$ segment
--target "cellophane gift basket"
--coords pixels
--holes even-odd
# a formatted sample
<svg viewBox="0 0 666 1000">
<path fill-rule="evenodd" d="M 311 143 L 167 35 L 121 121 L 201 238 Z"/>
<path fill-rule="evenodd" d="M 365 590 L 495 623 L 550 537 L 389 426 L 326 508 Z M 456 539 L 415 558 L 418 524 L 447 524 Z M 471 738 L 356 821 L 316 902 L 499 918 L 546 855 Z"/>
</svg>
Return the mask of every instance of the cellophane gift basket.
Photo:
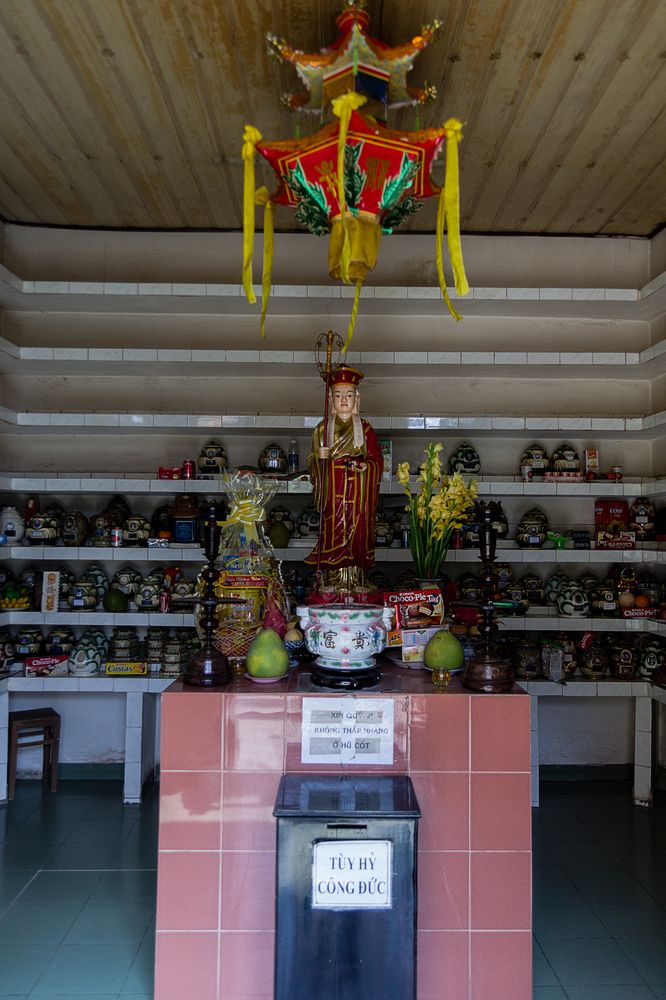
<svg viewBox="0 0 666 1000">
<path fill-rule="evenodd" d="M 269 624 L 273 626 L 285 621 L 288 608 L 280 566 L 264 527 L 265 506 L 278 490 L 277 480 L 253 474 L 235 472 L 222 475 L 221 480 L 227 494 L 229 513 L 223 525 L 219 553 L 216 563 L 218 575 L 214 585 L 214 594 L 221 598 L 235 598 L 239 603 L 219 605 L 216 612 L 217 624 L 214 635 L 214 645 L 231 660 L 232 666 L 239 667 L 244 659 L 250 644 L 262 627 Z"/>
</svg>

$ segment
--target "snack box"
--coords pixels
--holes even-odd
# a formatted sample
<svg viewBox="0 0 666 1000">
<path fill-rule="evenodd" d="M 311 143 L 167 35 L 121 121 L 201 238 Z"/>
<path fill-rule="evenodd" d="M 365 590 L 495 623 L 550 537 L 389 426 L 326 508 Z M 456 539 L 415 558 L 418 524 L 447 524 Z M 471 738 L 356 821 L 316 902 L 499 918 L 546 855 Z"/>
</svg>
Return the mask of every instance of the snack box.
<svg viewBox="0 0 666 1000">
<path fill-rule="evenodd" d="M 437 588 L 425 588 L 421 589 L 394 591 L 383 591 L 383 605 L 391 608 L 395 614 L 394 627 L 388 632 L 387 646 L 399 646 L 403 644 L 403 632 L 413 629 L 421 629 L 435 626 L 440 627 L 444 616 L 444 605 L 441 591 Z"/>
<path fill-rule="evenodd" d="M 107 660 L 105 666 L 105 674 L 115 676 L 146 676 L 149 672 L 149 665 L 147 661 L 129 661 Z"/>
<path fill-rule="evenodd" d="M 594 448 L 589 448 L 584 450 L 584 471 L 586 475 L 590 473 L 597 475 L 599 474 L 599 458 L 598 449 Z"/>
<path fill-rule="evenodd" d="M 64 676 L 68 674 L 68 655 L 51 655 L 49 656 L 35 656 L 27 657 L 25 661 L 25 676 Z"/>
<path fill-rule="evenodd" d="M 621 609 L 621 616 L 624 618 L 636 619 L 641 618 L 655 618 L 658 613 L 658 608 L 629 608 L 627 609 Z"/>
<path fill-rule="evenodd" d="M 595 501 L 594 510 L 596 547 L 600 549 L 613 550 L 629 550 L 635 548 L 635 533 L 629 531 L 629 509 L 627 501 L 622 499 L 600 499 Z"/>
<path fill-rule="evenodd" d="M 395 610 L 396 614 L 396 628 L 422 628 L 441 624 L 443 620 L 444 610 L 442 594 L 439 588 L 435 587 L 431 588 L 427 587 L 412 590 L 390 591 L 384 591 L 383 597 L 384 605 Z"/>
<path fill-rule="evenodd" d="M 60 592 L 60 571 L 48 570 L 42 573 L 41 586 L 40 608 L 43 613 L 53 613 L 58 611 Z"/>
<path fill-rule="evenodd" d="M 419 629 L 414 629 L 404 630 L 402 634 L 402 661 L 406 663 L 422 663 L 423 661 L 425 648 L 430 638 L 440 631 L 440 626 Z"/>
</svg>

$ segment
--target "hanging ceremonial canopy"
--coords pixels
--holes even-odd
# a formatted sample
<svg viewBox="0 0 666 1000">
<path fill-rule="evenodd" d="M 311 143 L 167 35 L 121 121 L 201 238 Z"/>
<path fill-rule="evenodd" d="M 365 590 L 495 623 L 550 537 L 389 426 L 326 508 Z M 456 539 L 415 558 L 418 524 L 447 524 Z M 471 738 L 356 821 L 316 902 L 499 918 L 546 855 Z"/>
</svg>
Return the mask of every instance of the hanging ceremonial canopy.
<svg viewBox="0 0 666 1000">
<path fill-rule="evenodd" d="M 312 135 L 301 139 L 266 142 L 255 127 L 245 127 L 243 157 L 245 165 L 243 285 L 249 302 L 256 302 L 252 286 L 252 252 L 255 203 L 264 205 L 264 263 L 262 285 L 262 337 L 270 287 L 273 250 L 272 206 L 278 204 L 295 207 L 297 219 L 316 235 L 329 235 L 329 273 L 332 278 L 357 285 L 345 350 L 351 341 L 362 283 L 376 264 L 381 235 L 390 233 L 420 207 L 420 199 L 438 195 L 436 261 L 440 288 L 453 317 L 461 319 L 449 300 L 443 269 L 442 242 L 445 222 L 456 290 L 462 295 L 469 292 L 461 252 L 459 229 L 458 146 L 462 136 L 461 122 L 450 118 L 442 127 L 409 132 L 389 129 L 367 113 L 368 95 L 383 108 L 421 100 L 422 92 L 408 92 L 404 77 L 419 50 L 427 44 L 435 28 L 399 48 L 389 48 L 366 34 L 368 18 L 360 3 L 350 3 L 337 21 L 344 33 L 331 49 L 317 56 L 294 52 L 272 38 L 271 46 L 282 45 L 281 54 L 295 64 L 309 91 L 307 109 L 321 111 L 330 100 L 335 120 Z M 273 195 L 264 188 L 254 191 L 254 150 L 264 155 L 280 181 Z M 430 169 L 446 139 L 446 182 L 441 189 L 431 182 Z M 378 76 L 365 72 L 366 68 L 382 69 L 382 87 L 377 84 Z M 331 96 L 343 86 L 346 91 L 339 96 Z"/>
<path fill-rule="evenodd" d="M 378 101 L 387 109 L 413 104 L 422 104 L 435 97 L 435 87 L 414 88 L 407 84 L 406 77 L 419 53 L 428 46 L 441 25 L 439 20 L 422 27 L 421 33 L 409 42 L 393 47 L 367 34 L 370 17 L 360 0 L 351 0 L 335 21 L 341 34 L 328 48 L 318 53 L 306 53 L 293 49 L 282 39 L 270 34 L 267 40 L 270 53 L 280 60 L 291 63 L 307 89 L 305 93 L 284 95 L 284 102 L 293 110 L 320 112 L 336 97 L 348 91 L 356 91 Z"/>
</svg>

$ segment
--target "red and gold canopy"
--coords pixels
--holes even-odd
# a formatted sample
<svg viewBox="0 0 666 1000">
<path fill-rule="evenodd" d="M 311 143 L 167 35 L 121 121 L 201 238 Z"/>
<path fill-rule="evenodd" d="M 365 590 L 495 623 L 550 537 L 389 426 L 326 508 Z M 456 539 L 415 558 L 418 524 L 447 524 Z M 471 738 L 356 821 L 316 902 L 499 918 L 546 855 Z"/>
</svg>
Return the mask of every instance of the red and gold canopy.
<svg viewBox="0 0 666 1000">
<path fill-rule="evenodd" d="M 271 37 L 271 49 L 295 66 L 309 93 L 290 104 L 322 112 L 330 102 L 335 119 L 315 133 L 302 139 L 266 141 L 252 125 L 245 128 L 243 151 L 245 177 L 243 286 L 250 304 L 256 301 L 252 285 L 252 252 L 255 204 L 265 205 L 261 332 L 263 337 L 267 303 L 270 291 L 273 248 L 273 204 L 294 207 L 297 220 L 315 235 L 329 235 L 329 276 L 357 285 L 345 351 L 353 331 L 362 283 L 375 265 L 382 234 L 389 234 L 420 208 L 420 200 L 438 195 L 436 262 L 440 289 L 453 317 L 460 319 L 448 296 L 443 268 L 442 241 L 445 224 L 456 289 L 462 296 L 469 291 L 462 258 L 459 223 L 458 144 L 463 136 L 460 122 L 452 118 L 440 127 L 410 132 L 391 129 L 360 108 L 368 102 L 385 113 L 387 108 L 422 100 L 407 88 L 406 75 L 418 53 L 429 43 L 439 25 L 432 25 L 406 45 L 391 47 L 367 34 L 369 19 L 362 0 L 348 0 L 337 22 L 342 35 L 327 49 L 317 54 L 304 54 Z M 265 187 L 255 193 L 254 158 L 256 150 L 268 161 L 278 177 L 278 187 L 271 195 Z M 446 181 L 441 189 L 431 181 L 431 168 L 445 142 L 446 146 Z"/>
<path fill-rule="evenodd" d="M 421 33 L 410 40 L 397 46 L 391 46 L 368 34 L 370 19 L 363 0 L 349 0 L 336 20 L 341 35 L 326 48 L 316 53 L 306 53 L 291 47 L 283 40 L 271 34 L 267 39 L 270 54 L 293 65 L 306 88 L 304 93 L 284 95 L 285 103 L 294 110 L 322 112 L 333 99 L 350 90 L 365 94 L 370 99 L 375 100 L 385 109 L 423 103 L 435 96 L 436 90 L 432 87 L 419 88 L 408 86 L 406 78 L 418 54 L 429 45 L 441 25 L 438 20 L 422 27 Z"/>
<path fill-rule="evenodd" d="M 385 217 L 408 191 L 415 198 L 427 198 L 440 192 L 430 180 L 430 170 L 446 135 L 446 128 L 420 130 L 416 132 L 392 130 L 352 110 L 345 140 L 345 156 L 346 208 L 351 211 L 364 211 Z M 311 136 L 297 140 L 258 143 L 256 148 L 271 165 L 282 183 L 272 197 L 274 203 L 297 207 L 304 201 L 304 188 L 309 197 L 323 208 L 330 219 L 341 213 L 338 196 L 337 162 L 341 123 L 338 119 Z"/>
</svg>

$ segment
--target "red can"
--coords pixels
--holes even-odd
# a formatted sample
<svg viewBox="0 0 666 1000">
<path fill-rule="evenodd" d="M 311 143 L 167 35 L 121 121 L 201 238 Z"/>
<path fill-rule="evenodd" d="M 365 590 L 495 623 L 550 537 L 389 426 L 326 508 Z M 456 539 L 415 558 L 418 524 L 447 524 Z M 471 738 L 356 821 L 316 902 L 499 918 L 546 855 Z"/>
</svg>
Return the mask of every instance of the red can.
<svg viewBox="0 0 666 1000">
<path fill-rule="evenodd" d="M 123 532 L 121 528 L 117 527 L 112 527 L 110 534 L 110 543 L 111 547 L 123 547 Z"/>
<path fill-rule="evenodd" d="M 194 460 L 186 460 L 183 462 L 182 471 L 183 479 L 194 479 L 196 475 L 196 465 Z"/>
<path fill-rule="evenodd" d="M 161 590 L 159 597 L 159 609 L 160 613 L 168 613 L 170 609 L 171 603 L 171 595 L 169 590 Z"/>
</svg>

